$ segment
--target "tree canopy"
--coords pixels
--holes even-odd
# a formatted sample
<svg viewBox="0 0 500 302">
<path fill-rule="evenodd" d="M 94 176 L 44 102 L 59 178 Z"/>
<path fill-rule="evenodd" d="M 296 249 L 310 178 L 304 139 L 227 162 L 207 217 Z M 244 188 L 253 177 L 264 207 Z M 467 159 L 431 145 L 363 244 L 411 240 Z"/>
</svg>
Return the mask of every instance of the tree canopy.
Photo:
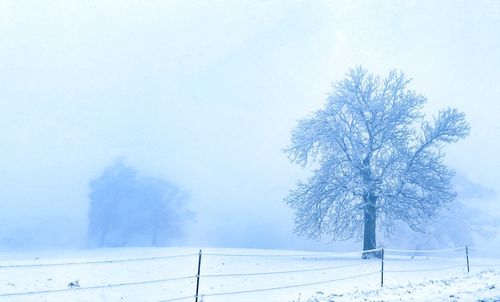
<svg viewBox="0 0 500 302">
<path fill-rule="evenodd" d="M 451 201 L 455 195 L 450 182 L 454 172 L 443 163 L 444 156 L 443 147 L 467 136 L 470 130 L 464 114 L 453 108 L 442 109 L 431 120 L 425 120 L 421 110 L 426 101 L 425 96 L 407 88 L 410 82 L 402 72 L 391 71 L 387 77 L 382 79 L 360 67 L 350 70 L 345 79 L 335 84 L 323 108 L 301 120 L 292 132 L 291 145 L 285 150 L 290 160 L 303 166 L 312 162 L 316 163 L 312 176 L 305 181 L 299 181 L 296 188 L 290 192 L 285 201 L 296 211 L 296 233 L 317 239 L 327 234 L 333 240 L 343 240 L 355 237 L 364 239 L 364 251 L 376 248 L 376 227 L 390 233 L 398 220 L 406 223 L 414 230 L 418 230 L 421 223 L 434 217 L 438 209 Z"/>
</svg>

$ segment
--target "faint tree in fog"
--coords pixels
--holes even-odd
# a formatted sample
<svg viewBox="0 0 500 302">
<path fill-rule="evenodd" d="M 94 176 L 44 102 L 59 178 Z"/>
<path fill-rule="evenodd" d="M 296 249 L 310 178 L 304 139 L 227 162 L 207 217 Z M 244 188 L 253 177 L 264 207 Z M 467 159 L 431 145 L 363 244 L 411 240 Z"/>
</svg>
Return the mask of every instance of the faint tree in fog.
<svg viewBox="0 0 500 302">
<path fill-rule="evenodd" d="M 500 225 L 500 219 L 480 208 L 492 203 L 496 200 L 496 191 L 473 182 L 462 175 L 456 175 L 453 180 L 453 185 L 457 195 L 456 199 L 446 207 L 440 209 L 435 220 L 424 223 L 418 227 L 424 232 L 413 232 L 407 227 L 403 225 L 396 230 L 394 236 L 389 239 L 392 245 L 400 248 L 411 249 L 437 249 L 468 245 L 474 245 L 477 238 L 482 240 L 492 238 L 498 233 L 497 231 Z"/>
<path fill-rule="evenodd" d="M 183 224 L 188 216 L 188 212 L 184 208 L 186 195 L 174 185 L 159 179 L 141 177 L 135 169 L 128 167 L 121 162 L 117 162 L 104 170 L 100 177 L 90 183 L 90 195 L 89 227 L 88 232 L 90 246 L 124 246 L 129 244 L 138 245 L 152 245 L 165 244 L 171 239 L 180 235 Z"/>
<path fill-rule="evenodd" d="M 286 151 L 291 161 L 303 166 L 310 162 L 316 162 L 317 166 L 307 181 L 298 183 L 296 189 L 291 191 L 286 201 L 296 212 L 296 233 L 318 239 L 323 235 L 331 236 L 333 240 L 344 240 L 355 237 L 364 239 L 364 251 L 376 248 L 376 225 L 390 233 L 398 220 L 405 222 L 414 230 L 418 230 L 421 223 L 434 217 L 438 209 L 452 200 L 454 196 L 450 182 L 454 173 L 443 164 L 444 155 L 442 148 L 446 144 L 455 142 L 469 134 L 470 128 L 463 114 L 454 109 L 441 110 L 432 121 L 426 121 L 420 111 L 426 100 L 424 96 L 408 89 L 409 81 L 404 74 L 393 71 L 384 80 L 359 67 L 350 71 L 345 79 L 334 86 L 325 106 L 308 117 L 300 121 L 292 133 L 291 144 Z M 363 253 L 365 258 L 378 255 L 374 253 Z"/>
</svg>

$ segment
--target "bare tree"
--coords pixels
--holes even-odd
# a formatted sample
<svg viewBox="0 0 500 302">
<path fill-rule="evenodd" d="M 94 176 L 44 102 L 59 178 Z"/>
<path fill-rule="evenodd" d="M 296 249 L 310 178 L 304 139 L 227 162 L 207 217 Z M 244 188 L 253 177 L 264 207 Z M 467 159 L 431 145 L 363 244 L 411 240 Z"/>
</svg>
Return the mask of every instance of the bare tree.
<svg viewBox="0 0 500 302">
<path fill-rule="evenodd" d="M 117 161 L 106 168 L 98 178 L 90 182 L 90 195 L 88 237 L 89 245 L 93 247 L 137 245 L 165 245 L 172 239 L 180 236 L 184 226 L 191 214 L 186 208 L 187 195 L 175 185 L 161 179 L 140 176 L 137 170 L 126 165 L 121 161 Z"/>
<path fill-rule="evenodd" d="M 454 195 L 450 181 L 454 173 L 443 164 L 444 155 L 442 148 L 446 144 L 455 142 L 469 134 L 470 128 L 463 113 L 451 108 L 440 111 L 432 121 L 426 121 L 420 111 L 426 100 L 424 96 L 406 88 L 410 81 L 402 74 L 392 70 L 384 80 L 359 67 L 350 71 L 345 79 L 334 86 L 325 106 L 300 122 L 292 132 L 291 145 L 285 150 L 290 160 L 303 166 L 314 161 L 316 166 L 312 176 L 305 181 L 299 181 L 296 189 L 291 191 L 286 201 L 296 212 L 296 233 L 318 240 L 323 235 L 328 235 L 333 240 L 344 240 L 355 237 L 364 239 L 363 251 L 376 249 L 376 227 L 390 233 L 396 220 L 404 221 L 414 230 L 418 230 L 421 223 L 434 217 L 438 209 L 452 200 Z M 374 257 L 376 253 L 364 252 L 363 258 Z"/>
</svg>

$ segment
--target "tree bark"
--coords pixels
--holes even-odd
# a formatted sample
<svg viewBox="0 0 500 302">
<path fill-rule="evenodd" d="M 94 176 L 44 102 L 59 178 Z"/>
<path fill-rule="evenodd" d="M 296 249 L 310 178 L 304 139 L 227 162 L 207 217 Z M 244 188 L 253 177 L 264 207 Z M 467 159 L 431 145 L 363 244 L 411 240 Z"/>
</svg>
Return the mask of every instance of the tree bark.
<svg viewBox="0 0 500 302">
<path fill-rule="evenodd" d="M 376 249 L 376 196 L 369 195 L 365 197 L 364 220 L 364 240 L 363 251 L 366 251 Z M 364 252 L 362 256 L 363 259 L 376 258 L 380 258 L 380 254 L 376 250 L 371 252 Z"/>
</svg>

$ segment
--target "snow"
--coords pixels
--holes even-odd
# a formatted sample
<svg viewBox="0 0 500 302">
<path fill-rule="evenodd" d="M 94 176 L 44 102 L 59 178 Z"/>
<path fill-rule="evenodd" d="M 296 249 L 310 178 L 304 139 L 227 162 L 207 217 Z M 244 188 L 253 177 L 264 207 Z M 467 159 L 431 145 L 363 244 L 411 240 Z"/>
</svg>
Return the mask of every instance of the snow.
<svg viewBox="0 0 500 302">
<path fill-rule="evenodd" d="M 310 301 L 318 302 L 343 301 L 449 301 L 500 301 L 500 292 L 497 288 L 500 277 L 500 273 L 493 270 L 487 270 L 479 273 L 442 279 L 433 279 L 425 281 L 413 283 L 411 282 L 388 286 L 381 289 L 377 289 L 363 290 L 357 289 L 340 294 L 334 294 L 326 295 L 322 293 L 317 293 Z"/>
<path fill-rule="evenodd" d="M 500 259 L 482 259 L 471 253 L 471 271 L 467 273 L 464 250 L 429 255 L 424 253 L 408 255 L 386 253 L 384 264 L 384 288 L 380 287 L 381 276 L 380 272 L 381 264 L 379 259 L 361 260 L 359 253 L 320 253 L 273 250 L 231 249 L 203 248 L 200 285 L 200 300 L 205 302 L 220 301 L 309 301 L 314 302 L 355 301 L 500 301 Z M 198 256 L 198 250 L 193 248 L 118 248 L 77 251 L 14 254 L 0 253 L 0 301 L 163 301 L 179 297 L 189 297 L 181 301 L 194 301 Z M 81 287 L 68 288 L 68 284 L 77 281 Z M 8 295 L 12 293 L 30 293 L 19 295 Z M 231 292 L 242 292 L 237 294 L 224 294 Z"/>
</svg>

